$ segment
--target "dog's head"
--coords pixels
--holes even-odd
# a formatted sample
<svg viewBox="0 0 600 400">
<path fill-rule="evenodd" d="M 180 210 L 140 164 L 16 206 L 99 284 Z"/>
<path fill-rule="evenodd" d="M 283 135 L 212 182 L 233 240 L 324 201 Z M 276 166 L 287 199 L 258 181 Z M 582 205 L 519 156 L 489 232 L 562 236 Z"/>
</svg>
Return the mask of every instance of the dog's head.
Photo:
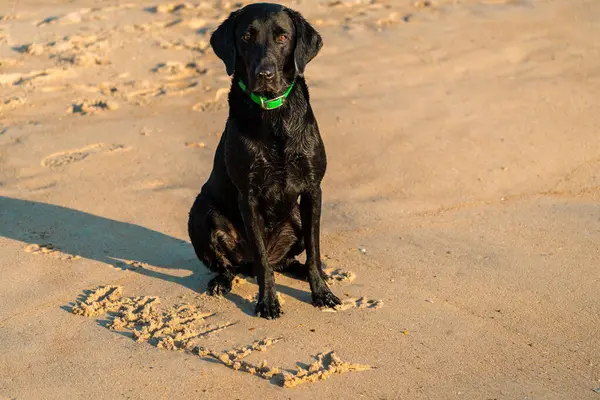
<svg viewBox="0 0 600 400">
<path fill-rule="evenodd" d="M 261 94 L 281 94 L 297 76 L 302 76 L 307 63 L 315 57 L 322 46 L 322 39 L 318 32 L 297 12 L 277 4 L 258 3 L 249 5 L 232 13 L 212 34 L 210 42 L 215 53 L 225 64 L 227 72 L 231 76 L 235 71 L 251 91 Z"/>
</svg>

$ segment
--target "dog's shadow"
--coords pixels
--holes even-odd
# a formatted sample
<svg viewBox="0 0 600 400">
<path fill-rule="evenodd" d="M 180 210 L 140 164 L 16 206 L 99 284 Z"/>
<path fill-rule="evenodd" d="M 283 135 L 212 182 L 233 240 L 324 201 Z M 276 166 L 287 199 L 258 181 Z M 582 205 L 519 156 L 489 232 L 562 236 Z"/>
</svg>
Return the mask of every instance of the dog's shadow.
<svg viewBox="0 0 600 400">
<path fill-rule="evenodd" d="M 5 237 L 30 244 L 51 245 L 60 252 L 102 262 L 123 269 L 128 269 L 140 274 L 178 284 L 197 292 L 204 292 L 208 282 L 214 275 L 198 260 L 190 243 L 186 241 L 131 223 L 117 221 L 70 208 L 44 203 L 0 196 L 0 237 Z M 310 302 L 310 293 L 287 286 L 278 285 L 278 290 L 303 302 Z M 254 315 L 248 303 L 235 294 L 226 296 L 245 313 Z M 173 271 L 187 270 L 192 272 L 184 276 Z"/>
</svg>

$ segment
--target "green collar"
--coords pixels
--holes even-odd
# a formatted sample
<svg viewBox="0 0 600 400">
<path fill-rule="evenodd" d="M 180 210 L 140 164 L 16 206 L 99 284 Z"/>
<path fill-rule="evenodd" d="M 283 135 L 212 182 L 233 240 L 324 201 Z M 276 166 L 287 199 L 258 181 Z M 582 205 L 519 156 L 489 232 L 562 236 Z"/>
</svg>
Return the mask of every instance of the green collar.
<svg viewBox="0 0 600 400">
<path fill-rule="evenodd" d="M 263 110 L 270 110 L 275 109 L 280 107 L 284 104 L 285 100 L 291 91 L 293 87 L 295 82 L 293 82 L 285 92 L 280 96 L 273 99 L 267 99 L 266 97 L 258 95 L 248 90 L 245 84 L 244 84 L 241 79 L 238 82 L 240 87 L 250 98 L 253 101 L 260 106 Z"/>
</svg>

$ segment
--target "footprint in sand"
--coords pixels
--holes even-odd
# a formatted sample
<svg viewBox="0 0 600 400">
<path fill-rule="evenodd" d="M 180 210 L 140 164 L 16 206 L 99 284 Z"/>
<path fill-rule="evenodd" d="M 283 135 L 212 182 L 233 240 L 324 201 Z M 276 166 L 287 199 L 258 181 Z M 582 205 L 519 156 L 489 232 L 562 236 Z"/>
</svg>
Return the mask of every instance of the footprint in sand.
<svg viewBox="0 0 600 400">
<path fill-rule="evenodd" d="M 103 36 L 93 35 L 76 35 L 66 36 L 59 40 L 42 43 L 31 43 L 13 47 L 14 50 L 20 53 L 30 55 L 42 55 L 47 53 L 53 56 L 68 51 L 79 51 L 99 49 L 108 47 L 108 34 L 104 34 Z"/>
<path fill-rule="evenodd" d="M 326 312 L 332 312 L 343 311 L 351 309 L 377 309 L 383 307 L 383 301 L 381 300 L 370 299 L 365 297 L 355 298 L 351 298 L 343 299 L 342 303 L 334 308 L 336 309 L 328 308 L 322 308 L 321 311 Z"/>
<path fill-rule="evenodd" d="M 147 103 L 154 98 L 165 96 L 184 95 L 193 91 L 197 91 L 203 89 L 195 75 L 182 75 L 178 76 L 170 76 L 158 85 L 154 85 L 147 81 L 138 82 L 134 81 L 127 82 L 126 86 L 139 89 L 127 92 L 123 91 L 123 95 L 126 101 L 132 102 L 142 105 Z"/>
<path fill-rule="evenodd" d="M 416 8 L 428 8 L 433 6 L 434 5 L 432 1 L 430 0 L 418 0 L 414 2 L 413 5 Z"/>
<path fill-rule="evenodd" d="M 105 100 L 94 100 L 90 101 L 85 101 L 74 103 L 66 112 L 73 114 L 88 115 L 92 115 L 104 111 L 112 111 L 118 109 L 118 105 L 113 102 Z"/>
<path fill-rule="evenodd" d="M 67 64 L 75 66 L 79 66 L 110 65 L 111 61 L 104 57 L 96 54 L 87 52 L 81 53 L 72 53 L 60 54 L 55 57 L 58 62 L 62 64 Z"/>
<path fill-rule="evenodd" d="M 105 16 L 101 15 L 102 12 L 119 11 L 117 10 L 127 9 L 135 7 L 135 4 L 131 3 L 127 3 L 116 6 L 111 6 L 92 8 L 84 8 L 59 16 L 50 16 L 34 24 L 38 27 L 54 24 L 68 25 L 69 24 L 77 24 L 83 22 L 94 20 L 106 20 Z"/>
<path fill-rule="evenodd" d="M 197 8 L 195 5 L 188 3 L 165 3 L 167 4 L 162 4 L 155 6 L 146 8 L 145 10 L 151 13 L 159 14 L 176 13 L 189 10 L 193 10 Z"/>
<path fill-rule="evenodd" d="M 87 8 L 74 11 L 61 16 L 51 16 L 44 19 L 35 24 L 38 28 L 42 26 L 59 23 L 60 24 L 74 24 L 81 23 L 85 17 L 89 15 L 93 10 Z"/>
<path fill-rule="evenodd" d="M 402 17 L 398 11 L 391 11 L 393 3 L 388 1 L 354 0 L 332 0 L 323 5 L 334 12 L 328 12 L 328 16 L 334 15 L 335 19 L 331 19 L 322 20 L 316 19 L 314 23 L 318 26 L 329 26 L 342 24 L 346 28 L 355 25 L 362 25 L 379 31 L 403 21 L 407 22 L 407 19 Z"/>
<path fill-rule="evenodd" d="M 183 22 L 183 19 L 179 18 L 169 20 L 165 21 L 154 21 L 146 23 L 138 24 L 134 24 L 133 26 L 129 26 L 125 27 L 125 31 L 155 32 L 167 29 L 179 25 Z"/>
<path fill-rule="evenodd" d="M 60 260 L 76 260 L 82 258 L 77 255 L 73 255 L 62 252 L 51 244 L 30 244 L 25 247 L 24 251 L 31 254 L 41 255 L 49 255 Z"/>
<path fill-rule="evenodd" d="M 195 76 L 203 75 L 207 73 L 207 69 L 198 64 L 194 62 L 185 63 L 174 61 L 167 61 L 167 62 L 158 64 L 157 66 L 152 69 L 153 72 L 159 74 L 168 76 L 167 79 L 169 80 L 180 79 Z"/>
<path fill-rule="evenodd" d="M 155 14 L 171 14 L 184 15 L 186 14 L 195 15 L 207 13 L 214 15 L 214 11 L 217 10 L 223 12 L 224 14 L 233 9 L 239 9 L 245 4 L 242 2 L 216 1 L 218 2 L 199 2 L 195 3 L 185 2 L 175 2 L 167 3 L 145 8 L 145 11 Z M 226 16 L 220 15 L 217 19 L 220 21 L 223 20 Z"/>
<path fill-rule="evenodd" d="M 23 97 L 17 96 L 13 96 L 3 101 L 0 101 L 0 115 L 5 111 L 9 110 L 13 110 L 18 107 L 21 106 L 26 103 L 26 99 Z"/>
<path fill-rule="evenodd" d="M 188 93 L 192 91 L 199 90 L 201 87 L 198 81 L 194 81 L 185 80 L 183 81 L 169 82 L 164 84 L 160 88 L 163 94 L 167 96 L 179 95 L 183 95 Z"/>
<path fill-rule="evenodd" d="M 126 96 L 127 100 L 136 100 L 138 104 L 144 104 L 154 97 L 164 96 L 183 95 L 201 88 L 198 82 L 179 81 L 175 82 L 166 83 L 160 86 L 127 93 Z"/>
<path fill-rule="evenodd" d="M 212 11 L 209 4 L 208 8 L 204 10 L 199 9 L 207 4 L 200 3 L 198 6 L 194 6 L 188 3 L 181 3 L 179 4 L 167 4 L 149 8 L 145 10 L 155 14 L 174 14 L 177 16 L 183 18 L 177 18 L 170 23 L 174 26 L 174 23 L 184 25 L 192 29 L 197 29 L 204 28 L 208 25 L 214 26 L 217 25 L 219 20 L 215 19 L 212 13 L 210 18 L 203 18 L 198 16 L 204 14 L 204 11 Z M 164 21 L 154 21 L 160 23 L 164 23 Z"/>
<path fill-rule="evenodd" d="M 13 47 L 15 51 L 32 56 L 47 55 L 61 65 L 66 64 L 76 66 L 83 66 L 106 65 L 112 63 L 105 57 L 96 53 L 99 51 L 108 47 L 108 39 L 106 35 L 102 36 L 92 35 L 74 35 L 66 36 L 59 40 L 43 43 L 31 43 Z"/>
<path fill-rule="evenodd" d="M 226 104 L 223 102 L 211 100 L 207 100 L 207 101 L 200 102 L 195 104 L 192 108 L 195 111 L 207 112 L 214 111 L 222 110 L 222 109 L 226 108 Z"/>
<path fill-rule="evenodd" d="M 142 269 L 140 268 L 148 269 L 153 266 L 146 263 L 134 260 L 120 260 L 116 262 L 116 266 L 121 269 L 126 270 L 133 270 Z"/>
<path fill-rule="evenodd" d="M 42 165 L 49 168 L 61 167 L 75 162 L 84 160 L 90 155 L 102 153 L 110 153 L 118 151 L 125 151 L 130 149 L 122 145 L 99 143 L 82 148 L 53 154 L 47 157 L 42 161 Z"/>
<path fill-rule="evenodd" d="M 155 96 L 164 95 L 168 96 L 177 95 L 183 95 L 191 91 L 197 90 L 201 89 L 200 81 L 198 80 L 199 76 L 207 73 L 207 69 L 194 62 L 184 63 L 169 61 L 158 65 L 151 70 L 157 74 L 164 76 L 163 82 L 159 86 L 149 93 L 150 96 Z M 143 95 L 149 95 L 145 93 Z"/>
<path fill-rule="evenodd" d="M 64 84 L 66 85 L 47 86 L 40 88 L 40 91 L 44 93 L 50 93 L 66 91 L 71 89 L 73 90 L 82 91 L 88 93 L 100 93 L 104 94 L 103 89 L 98 86 L 100 85 L 88 85 L 68 84 Z M 109 92 L 105 94 L 110 94 Z"/>
<path fill-rule="evenodd" d="M 163 49 L 176 50 L 186 50 L 195 51 L 203 54 L 210 46 L 209 40 L 207 39 L 194 40 L 186 39 L 176 39 L 172 40 L 166 39 L 159 39 L 156 43 L 159 47 Z"/>
<path fill-rule="evenodd" d="M 330 284 L 349 283 L 355 280 L 357 276 L 353 272 L 340 269 L 327 268 L 322 271 L 325 273 L 327 282 Z"/>
<path fill-rule="evenodd" d="M 228 88 L 220 88 L 216 90 L 213 99 L 206 100 L 195 104 L 192 108 L 195 111 L 203 111 L 201 112 L 210 111 L 214 111 L 222 109 L 227 106 L 226 100 L 230 89 Z"/>
<path fill-rule="evenodd" d="M 36 43 L 30 43 L 25 45 L 17 46 L 13 47 L 13 50 L 20 53 L 30 55 L 40 55 L 44 54 L 47 50 L 49 46 L 48 44 Z"/>
<path fill-rule="evenodd" d="M 411 19 L 411 15 L 409 14 L 406 15 L 401 18 L 400 14 L 396 12 L 393 12 L 388 15 L 384 17 L 377 20 L 376 23 L 380 31 L 382 28 L 389 27 L 398 23 L 402 21 L 407 22 Z"/>
<path fill-rule="evenodd" d="M 20 64 L 18 60 L 13 59 L 9 58 L 0 58 L 0 68 L 5 68 L 15 66 Z"/>
<path fill-rule="evenodd" d="M 11 13 L 12 14 L 8 14 L 0 15 L 0 21 L 3 21 L 16 20 L 20 19 L 20 15 L 19 14 Z"/>
<path fill-rule="evenodd" d="M 46 69 L 44 70 L 39 70 L 33 71 L 26 73 L 10 73 L 0 74 L 0 86 L 16 85 L 21 85 L 25 86 L 33 84 L 33 81 L 42 80 L 47 80 L 52 79 L 63 78 L 68 74 L 66 71 L 58 69 Z"/>
</svg>

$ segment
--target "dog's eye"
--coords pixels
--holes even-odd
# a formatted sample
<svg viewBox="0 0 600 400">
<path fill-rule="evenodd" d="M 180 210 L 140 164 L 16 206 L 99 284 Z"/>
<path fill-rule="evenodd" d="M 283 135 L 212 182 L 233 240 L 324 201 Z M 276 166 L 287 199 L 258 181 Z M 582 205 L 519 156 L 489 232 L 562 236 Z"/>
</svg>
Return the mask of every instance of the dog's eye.
<svg viewBox="0 0 600 400">
<path fill-rule="evenodd" d="M 284 34 L 282 34 L 277 37 L 277 41 L 280 43 L 282 43 L 288 40 L 288 36 Z"/>
<path fill-rule="evenodd" d="M 242 37 L 242 39 L 244 42 L 248 42 L 251 38 L 251 34 L 248 32 L 246 32 Z"/>
</svg>

